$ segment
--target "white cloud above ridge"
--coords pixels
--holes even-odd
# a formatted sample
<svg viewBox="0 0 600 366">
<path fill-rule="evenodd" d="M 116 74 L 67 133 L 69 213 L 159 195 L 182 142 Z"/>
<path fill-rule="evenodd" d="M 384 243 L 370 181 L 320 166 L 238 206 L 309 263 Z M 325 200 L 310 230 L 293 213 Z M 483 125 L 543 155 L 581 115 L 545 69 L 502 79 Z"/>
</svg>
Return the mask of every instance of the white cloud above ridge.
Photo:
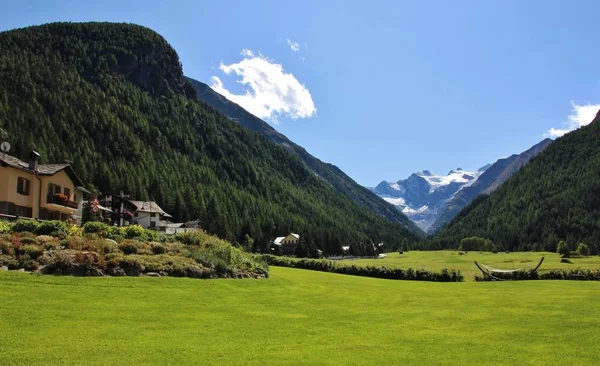
<svg viewBox="0 0 600 366">
<path fill-rule="evenodd" d="M 292 41 L 288 38 L 286 40 L 288 45 L 293 52 L 298 52 L 300 49 L 300 45 L 298 42 Z"/>
<path fill-rule="evenodd" d="M 568 121 L 564 123 L 565 127 L 563 128 L 551 128 L 543 135 L 546 137 L 556 138 L 564 135 L 583 126 L 588 125 L 593 120 L 600 109 L 600 104 L 593 104 L 589 103 L 582 105 L 580 105 L 575 102 L 571 101 L 572 110 L 570 115 L 568 117 Z"/>
<path fill-rule="evenodd" d="M 304 85 L 300 83 L 292 73 L 287 73 L 281 64 L 277 63 L 261 54 L 255 54 L 252 50 L 244 49 L 241 51 L 242 61 L 228 65 L 221 62 L 218 69 L 226 75 L 235 75 L 237 78 L 236 82 L 243 86 L 244 94 L 237 94 L 228 90 L 218 76 L 212 76 L 211 88 L 242 107 L 258 117 L 276 124 L 279 117 L 288 117 L 294 120 L 313 117 L 316 113 L 316 107 L 309 91 Z"/>
</svg>

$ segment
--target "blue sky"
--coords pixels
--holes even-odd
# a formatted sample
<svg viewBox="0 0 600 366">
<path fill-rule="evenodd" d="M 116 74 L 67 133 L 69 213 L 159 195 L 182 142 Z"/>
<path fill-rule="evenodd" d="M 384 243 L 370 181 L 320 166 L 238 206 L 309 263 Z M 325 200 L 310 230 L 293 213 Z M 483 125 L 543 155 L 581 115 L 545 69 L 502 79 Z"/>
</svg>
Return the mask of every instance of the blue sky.
<svg viewBox="0 0 600 366">
<path fill-rule="evenodd" d="M 54 21 L 117 21 L 136 23 L 152 28 L 164 36 L 179 53 L 186 75 L 213 85 L 257 114 L 261 114 L 280 131 L 322 160 L 336 165 L 360 183 L 372 186 L 383 180 L 398 180 L 425 168 L 442 175 L 454 168 L 475 169 L 501 157 L 522 151 L 541 140 L 550 129 L 569 130 L 587 122 L 600 102 L 600 50 L 597 46 L 596 16 L 600 11 L 600 2 L 591 1 L 295 1 L 6 1 L 0 2 L 0 31 Z"/>
</svg>

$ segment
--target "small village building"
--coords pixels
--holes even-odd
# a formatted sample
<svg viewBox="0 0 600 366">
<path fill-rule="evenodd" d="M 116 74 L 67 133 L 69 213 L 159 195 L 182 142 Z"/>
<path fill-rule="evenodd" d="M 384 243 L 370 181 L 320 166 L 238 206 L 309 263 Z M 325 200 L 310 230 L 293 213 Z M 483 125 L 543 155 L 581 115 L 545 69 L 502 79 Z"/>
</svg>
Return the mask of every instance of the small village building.
<svg viewBox="0 0 600 366">
<path fill-rule="evenodd" d="M 26 162 L 5 153 L 0 153 L 0 218 L 10 220 L 18 218 L 29 218 L 45 220 L 59 220 L 79 223 L 81 219 L 82 208 L 84 200 L 83 196 L 89 192 L 83 188 L 83 183 L 69 163 L 59 164 L 39 164 L 39 154 L 32 150 Z"/>
<path fill-rule="evenodd" d="M 277 237 L 271 245 L 271 251 L 277 254 L 284 255 L 295 255 L 296 249 L 300 241 L 300 235 L 293 233 L 291 233 L 284 237 Z"/>
<path fill-rule="evenodd" d="M 134 207 L 133 216 L 133 222 L 145 228 L 155 229 L 159 227 L 161 222 L 172 218 L 172 216 L 164 211 L 156 202 L 152 201 L 139 201 L 129 200 Z"/>
<path fill-rule="evenodd" d="M 342 246 L 342 255 L 346 255 L 346 256 L 350 254 L 350 246 Z"/>
</svg>

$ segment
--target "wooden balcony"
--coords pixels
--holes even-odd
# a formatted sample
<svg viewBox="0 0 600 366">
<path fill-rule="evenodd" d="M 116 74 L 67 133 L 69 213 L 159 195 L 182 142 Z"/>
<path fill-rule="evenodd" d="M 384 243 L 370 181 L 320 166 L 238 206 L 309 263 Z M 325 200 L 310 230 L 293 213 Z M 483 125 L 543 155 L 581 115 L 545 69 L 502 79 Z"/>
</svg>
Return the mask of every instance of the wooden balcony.
<svg viewBox="0 0 600 366">
<path fill-rule="evenodd" d="M 47 203 L 50 204 L 55 204 L 74 209 L 78 209 L 78 203 L 75 201 L 61 199 L 61 198 L 55 195 L 51 196 L 47 196 Z"/>
</svg>

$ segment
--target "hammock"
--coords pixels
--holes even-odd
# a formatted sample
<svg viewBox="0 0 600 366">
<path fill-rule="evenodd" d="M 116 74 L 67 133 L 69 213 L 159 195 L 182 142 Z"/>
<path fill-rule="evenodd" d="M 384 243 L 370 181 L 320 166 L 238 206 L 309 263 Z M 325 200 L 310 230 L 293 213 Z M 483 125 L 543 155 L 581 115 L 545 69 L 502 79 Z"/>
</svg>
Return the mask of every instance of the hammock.
<svg viewBox="0 0 600 366">
<path fill-rule="evenodd" d="M 483 274 L 489 277 L 494 280 L 504 280 L 493 275 L 495 273 L 507 273 L 524 272 L 528 271 L 527 275 L 533 274 L 541 265 L 544 260 L 544 257 L 542 257 L 539 263 L 532 269 L 530 269 L 534 266 L 533 264 L 529 266 L 518 269 L 499 269 L 493 268 L 484 264 L 480 264 L 474 261 L 475 264 Z"/>
</svg>

